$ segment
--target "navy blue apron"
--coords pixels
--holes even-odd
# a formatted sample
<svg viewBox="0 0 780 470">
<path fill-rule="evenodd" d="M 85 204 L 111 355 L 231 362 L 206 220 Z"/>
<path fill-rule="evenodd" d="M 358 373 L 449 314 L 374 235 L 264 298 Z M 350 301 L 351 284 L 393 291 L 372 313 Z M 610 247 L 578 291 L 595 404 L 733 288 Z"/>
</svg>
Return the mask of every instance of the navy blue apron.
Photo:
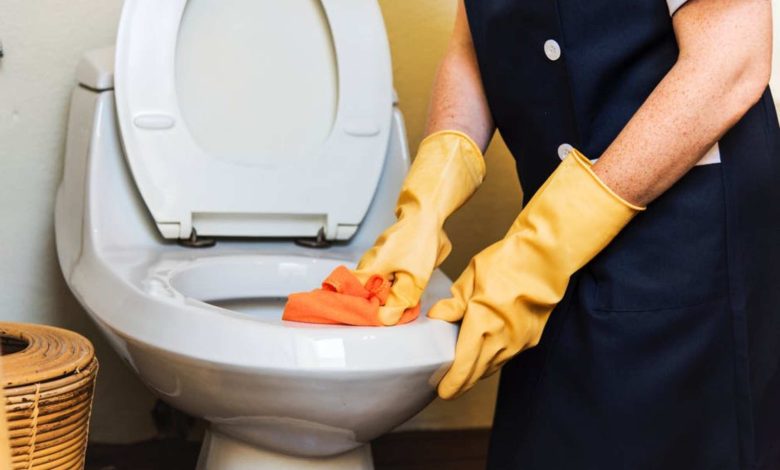
<svg viewBox="0 0 780 470">
<path fill-rule="evenodd" d="M 612 244 L 574 277 L 565 297 L 553 313 L 539 346 L 519 355 L 503 368 L 488 461 L 489 470 L 642 469 L 780 469 L 780 134 L 770 90 L 719 143 L 722 164 L 697 166 L 631 222 Z M 599 157 L 677 60 L 678 49 L 665 0 L 465 0 L 486 95 L 496 124 L 514 156 L 525 197 L 529 199 L 559 164 L 559 149 L 571 144 L 591 158 Z"/>
</svg>

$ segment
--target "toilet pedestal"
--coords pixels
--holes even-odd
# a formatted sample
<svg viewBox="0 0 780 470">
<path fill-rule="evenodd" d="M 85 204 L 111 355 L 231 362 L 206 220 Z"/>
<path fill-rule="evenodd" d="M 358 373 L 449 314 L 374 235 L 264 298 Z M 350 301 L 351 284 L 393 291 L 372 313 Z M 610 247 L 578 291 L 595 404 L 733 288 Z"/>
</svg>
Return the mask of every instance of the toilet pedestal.
<svg viewBox="0 0 780 470">
<path fill-rule="evenodd" d="M 374 470 L 370 445 L 366 445 L 340 455 L 332 457 L 314 458 L 296 457 L 270 451 L 256 447 L 219 433 L 209 430 L 206 435 L 197 465 L 196 470 Z"/>
</svg>

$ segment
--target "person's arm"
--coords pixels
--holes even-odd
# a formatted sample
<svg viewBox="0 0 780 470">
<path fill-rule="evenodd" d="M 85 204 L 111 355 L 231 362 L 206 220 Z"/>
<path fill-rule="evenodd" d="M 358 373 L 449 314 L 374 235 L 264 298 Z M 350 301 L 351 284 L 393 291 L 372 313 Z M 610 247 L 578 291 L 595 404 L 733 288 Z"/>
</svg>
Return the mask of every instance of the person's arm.
<svg viewBox="0 0 780 470">
<path fill-rule="evenodd" d="M 639 205 L 646 205 L 664 192 L 685 174 L 760 98 L 768 83 L 771 66 L 772 24 L 770 0 L 691 0 L 674 14 L 673 23 L 680 50 L 678 61 L 593 167 L 604 183 L 625 199 Z"/>
<path fill-rule="evenodd" d="M 495 129 L 484 92 L 476 56 L 463 1 L 461 0 L 458 6 L 454 29 L 445 56 L 440 65 L 433 85 L 429 116 L 426 135 L 443 130 L 456 130 L 465 133 L 475 141 L 483 152 L 494 134 Z"/>
<path fill-rule="evenodd" d="M 361 257 L 354 274 L 363 284 L 377 274 L 393 281 L 385 304 L 378 311 L 377 322 L 384 325 L 393 325 L 409 317 L 417 306 L 434 269 L 440 265 L 451 251 L 451 244 L 443 228 L 447 218 L 461 206 L 481 186 L 485 173 L 485 164 L 482 152 L 490 141 L 494 128 L 484 94 L 463 4 L 461 2 L 449 47 L 437 74 L 432 97 L 427 136 L 421 143 L 399 193 L 395 211 L 398 220 L 382 233 L 373 246 Z"/>
<path fill-rule="evenodd" d="M 511 357 L 538 344 L 548 317 L 567 291 L 571 276 L 599 254 L 642 208 L 678 180 L 759 99 L 768 81 L 771 32 L 769 0 L 693 0 L 677 12 L 674 24 L 681 52 L 677 63 L 595 165 L 576 150 L 567 156 L 522 210 L 504 238 L 476 255 L 452 287 L 453 296 L 434 305 L 428 316 L 452 322 L 462 321 L 453 363 L 437 387 L 441 398 L 453 398 L 465 392 L 481 378 L 497 371 Z"/>
</svg>

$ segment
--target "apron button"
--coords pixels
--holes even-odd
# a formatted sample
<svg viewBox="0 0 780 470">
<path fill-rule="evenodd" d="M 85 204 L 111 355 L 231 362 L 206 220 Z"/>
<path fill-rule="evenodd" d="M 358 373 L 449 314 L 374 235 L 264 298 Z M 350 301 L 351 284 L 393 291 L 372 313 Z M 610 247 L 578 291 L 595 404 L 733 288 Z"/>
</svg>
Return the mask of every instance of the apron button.
<svg viewBox="0 0 780 470">
<path fill-rule="evenodd" d="M 570 144 L 564 143 L 559 146 L 557 151 L 558 155 L 561 160 L 565 159 L 572 150 L 574 149 Z"/>
<path fill-rule="evenodd" d="M 561 49 L 559 44 L 555 40 L 549 39 L 544 44 L 544 50 L 545 54 L 549 60 L 553 61 L 557 61 L 561 56 Z"/>
</svg>

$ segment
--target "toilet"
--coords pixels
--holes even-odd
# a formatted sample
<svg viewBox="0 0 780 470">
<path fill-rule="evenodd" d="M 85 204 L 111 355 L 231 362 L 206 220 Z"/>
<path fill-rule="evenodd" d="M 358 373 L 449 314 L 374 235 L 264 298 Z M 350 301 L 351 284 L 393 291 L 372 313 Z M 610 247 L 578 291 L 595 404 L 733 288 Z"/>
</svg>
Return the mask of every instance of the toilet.
<svg viewBox="0 0 780 470">
<path fill-rule="evenodd" d="M 394 203 L 410 161 L 402 118 L 394 96 L 389 48 L 380 9 L 375 0 L 125 0 L 115 47 L 87 52 L 77 68 L 78 85 L 72 93 L 63 176 L 57 195 L 55 215 L 56 245 L 61 268 L 68 286 L 129 367 L 162 400 L 209 423 L 197 468 L 211 470 L 276 469 L 373 469 L 369 442 L 411 418 L 435 398 L 435 386 L 453 359 L 458 327 L 422 316 L 410 324 L 393 327 L 352 327 L 285 322 L 280 319 L 288 293 L 313 289 L 339 264 L 352 266 L 394 220 Z M 437 269 L 422 300 L 422 312 L 449 293 L 450 281 Z"/>
</svg>

